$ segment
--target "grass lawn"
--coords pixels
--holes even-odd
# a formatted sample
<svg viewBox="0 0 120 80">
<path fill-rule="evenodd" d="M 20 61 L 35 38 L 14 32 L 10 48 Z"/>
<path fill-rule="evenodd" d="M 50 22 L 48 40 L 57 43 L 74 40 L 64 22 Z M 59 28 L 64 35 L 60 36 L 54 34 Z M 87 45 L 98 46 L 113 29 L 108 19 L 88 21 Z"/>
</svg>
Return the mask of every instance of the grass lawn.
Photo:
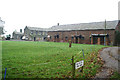
<svg viewBox="0 0 120 80">
<path fill-rule="evenodd" d="M 72 44 L 72 46 L 71 48 L 67 47 L 70 45 L 68 43 L 64 43 L 48 42 L 38 42 L 20 41 L 2 41 L 2 77 L 4 77 L 5 69 L 7 67 L 6 78 L 68 78 L 72 77 L 72 64 L 71 66 L 72 61 L 71 59 L 74 54 L 75 58 L 75 62 L 82 60 L 86 61 L 85 62 L 85 65 L 83 69 L 83 73 L 82 73 L 77 70 L 76 71 L 75 77 L 78 78 L 89 78 L 95 75 L 97 71 L 98 68 L 101 67 L 102 64 L 101 64 L 100 60 L 97 59 L 98 50 L 107 46 L 100 45 L 96 45 L 78 44 Z M 83 57 L 82 48 L 84 51 L 85 59 L 83 59 Z"/>
</svg>

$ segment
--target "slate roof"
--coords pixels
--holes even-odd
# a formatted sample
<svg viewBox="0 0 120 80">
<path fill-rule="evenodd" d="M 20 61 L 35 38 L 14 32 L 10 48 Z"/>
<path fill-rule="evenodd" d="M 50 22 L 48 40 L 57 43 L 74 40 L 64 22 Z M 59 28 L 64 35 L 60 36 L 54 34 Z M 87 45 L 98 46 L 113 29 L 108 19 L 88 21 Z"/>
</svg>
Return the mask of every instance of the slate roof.
<svg viewBox="0 0 120 80">
<path fill-rule="evenodd" d="M 61 25 L 57 26 L 53 26 L 49 28 L 43 28 L 35 27 L 31 27 L 27 26 L 27 27 L 29 30 L 42 31 L 65 31 L 78 30 L 94 30 L 105 29 L 105 21 L 100 21 L 102 22 L 97 22 L 85 23 L 71 24 Z M 118 20 L 113 20 L 115 21 L 106 21 L 106 29 L 115 29 L 118 23 Z"/>
<path fill-rule="evenodd" d="M 85 23 L 72 24 L 62 25 L 57 26 L 53 26 L 47 30 L 50 31 L 64 31 L 77 30 L 94 30 L 105 29 L 105 21 L 101 21 L 103 22 L 99 22 Z M 117 27 L 118 21 L 119 20 L 114 20 L 116 21 L 106 21 L 106 29 L 115 29 L 116 25 Z"/>
<path fill-rule="evenodd" d="M 23 35 L 23 33 L 14 31 L 14 32 L 12 33 L 17 34 Z"/>
<path fill-rule="evenodd" d="M 49 28 L 45 28 L 33 27 L 28 27 L 28 26 L 26 27 L 30 30 L 41 31 L 47 31 L 48 29 Z"/>
</svg>

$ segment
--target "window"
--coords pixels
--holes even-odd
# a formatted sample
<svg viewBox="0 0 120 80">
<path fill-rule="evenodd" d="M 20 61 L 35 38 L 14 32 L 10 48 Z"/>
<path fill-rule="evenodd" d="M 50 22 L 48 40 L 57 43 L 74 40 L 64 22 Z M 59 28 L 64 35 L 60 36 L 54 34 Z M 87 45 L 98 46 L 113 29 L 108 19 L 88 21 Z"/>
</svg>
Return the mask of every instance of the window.
<svg viewBox="0 0 120 80">
<path fill-rule="evenodd" d="M 68 37 L 66 35 L 65 40 L 68 40 Z"/>
<path fill-rule="evenodd" d="M 42 35 L 42 32 L 39 32 L 39 35 Z"/>
<path fill-rule="evenodd" d="M 33 35 L 33 31 L 32 32 L 31 30 L 30 35 Z"/>
<path fill-rule="evenodd" d="M 38 33 L 38 31 L 36 31 L 36 36 Z"/>
<path fill-rule="evenodd" d="M 59 38 L 59 35 L 55 36 L 58 38 Z"/>
<path fill-rule="evenodd" d="M 43 35 L 45 35 L 45 32 L 43 32 Z"/>
<path fill-rule="evenodd" d="M 71 37 L 71 40 L 74 40 L 74 37 Z"/>
<path fill-rule="evenodd" d="M 54 37 L 56 40 L 56 35 Z"/>
<path fill-rule="evenodd" d="M 41 32 L 39 32 L 39 35 L 41 35 Z"/>
<path fill-rule="evenodd" d="M 80 37 L 83 41 L 84 40 L 84 36 L 80 35 Z"/>
<path fill-rule="evenodd" d="M 27 35 L 27 32 L 24 33 Z"/>
</svg>

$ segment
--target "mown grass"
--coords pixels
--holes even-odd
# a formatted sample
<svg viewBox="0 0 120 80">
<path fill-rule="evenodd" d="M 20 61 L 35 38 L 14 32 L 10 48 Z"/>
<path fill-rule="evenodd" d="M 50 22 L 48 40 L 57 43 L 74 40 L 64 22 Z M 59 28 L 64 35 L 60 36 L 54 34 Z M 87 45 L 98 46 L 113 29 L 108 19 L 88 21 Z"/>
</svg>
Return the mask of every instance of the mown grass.
<svg viewBox="0 0 120 80">
<path fill-rule="evenodd" d="M 6 67 L 7 69 L 6 78 L 71 78 L 72 76 L 72 64 L 71 66 L 72 61 L 71 60 L 72 56 L 75 56 L 75 62 L 82 60 L 86 61 L 85 62 L 85 65 L 83 69 L 83 73 L 82 73 L 77 70 L 76 71 L 75 77 L 78 78 L 89 78 L 95 75 L 97 71 L 98 68 L 101 67 L 102 64 L 101 64 L 100 60 L 96 59 L 98 58 L 97 54 L 98 50 L 107 46 L 100 45 L 96 45 L 78 44 L 72 44 L 72 46 L 71 48 L 67 47 L 70 45 L 67 43 L 63 43 L 45 42 L 38 42 L 20 41 L 22 42 L 16 41 L 2 41 L 2 77 L 4 77 L 5 69 Z M 84 50 L 85 59 L 83 58 L 82 49 Z"/>
</svg>

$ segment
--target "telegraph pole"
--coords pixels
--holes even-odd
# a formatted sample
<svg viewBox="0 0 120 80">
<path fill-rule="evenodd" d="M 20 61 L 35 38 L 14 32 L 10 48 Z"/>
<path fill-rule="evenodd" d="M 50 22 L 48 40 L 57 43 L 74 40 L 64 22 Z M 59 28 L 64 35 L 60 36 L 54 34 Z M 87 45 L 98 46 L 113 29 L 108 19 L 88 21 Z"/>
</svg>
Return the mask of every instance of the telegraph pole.
<svg viewBox="0 0 120 80">
<path fill-rule="evenodd" d="M 105 33 L 104 41 L 104 45 L 106 45 L 106 18 L 105 20 L 105 24 L 104 35 Z"/>
</svg>

